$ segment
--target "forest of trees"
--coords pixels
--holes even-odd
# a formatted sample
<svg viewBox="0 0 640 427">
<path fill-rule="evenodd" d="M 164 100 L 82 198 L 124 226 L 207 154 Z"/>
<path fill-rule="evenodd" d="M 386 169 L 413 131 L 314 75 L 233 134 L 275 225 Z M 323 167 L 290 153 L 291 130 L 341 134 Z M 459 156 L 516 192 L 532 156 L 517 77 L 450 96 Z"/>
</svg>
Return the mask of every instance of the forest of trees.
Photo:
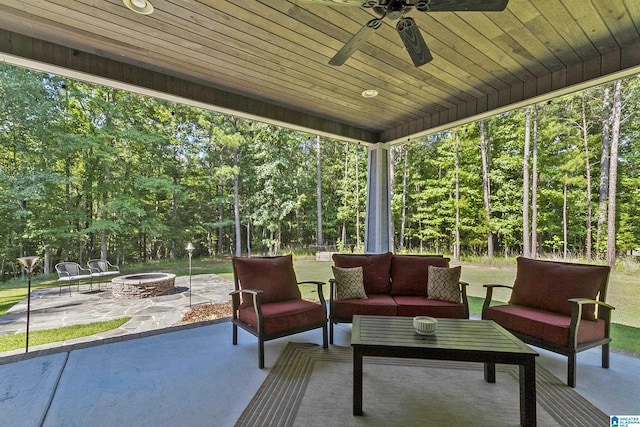
<svg viewBox="0 0 640 427">
<path fill-rule="evenodd" d="M 119 90 L 0 64 L 0 271 L 7 276 L 17 271 L 16 257 L 27 252 L 43 256 L 45 273 L 58 261 L 69 260 L 85 263 L 88 258 L 103 257 L 120 264 L 184 256 L 184 246 L 191 240 L 197 248 L 195 256 L 276 253 L 324 245 L 341 250 L 362 251 L 366 194 L 367 147 L 294 131 Z M 392 149 L 394 247 L 399 252 L 451 254 L 454 258 L 469 256 L 554 256 L 562 258 L 598 259 L 609 264 L 640 246 L 640 137 L 640 79 L 633 77 L 431 135 Z"/>
</svg>

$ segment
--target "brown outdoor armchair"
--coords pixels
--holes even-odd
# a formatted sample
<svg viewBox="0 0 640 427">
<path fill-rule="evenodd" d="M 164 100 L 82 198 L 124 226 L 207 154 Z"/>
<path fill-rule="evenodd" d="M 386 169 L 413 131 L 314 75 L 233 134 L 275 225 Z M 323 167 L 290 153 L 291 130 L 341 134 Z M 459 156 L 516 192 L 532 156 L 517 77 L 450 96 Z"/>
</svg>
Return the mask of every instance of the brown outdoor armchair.
<svg viewBox="0 0 640 427">
<path fill-rule="evenodd" d="M 233 263 L 235 291 L 231 292 L 232 300 L 233 345 L 237 345 L 237 332 L 239 327 L 258 337 L 258 364 L 260 369 L 264 368 L 264 342 L 270 340 L 322 327 L 324 349 L 328 347 L 327 323 L 326 305 L 322 289 L 324 282 L 297 282 L 291 255 L 288 256 L 248 258 L 234 256 Z M 305 283 L 316 285 L 319 303 L 303 300 L 298 285 Z"/>
<path fill-rule="evenodd" d="M 541 260 L 518 257 L 516 278 L 513 286 L 494 284 L 483 285 L 487 290 L 481 318 L 494 321 L 527 343 L 568 357 L 567 384 L 574 388 L 576 383 L 576 356 L 579 352 L 596 347 L 601 347 L 601 364 L 603 368 L 609 368 L 611 314 L 614 307 L 605 302 L 610 271 L 610 267 L 602 265 L 593 265 Z M 491 306 L 493 288 L 508 288 L 512 290 L 508 303 Z"/>
</svg>

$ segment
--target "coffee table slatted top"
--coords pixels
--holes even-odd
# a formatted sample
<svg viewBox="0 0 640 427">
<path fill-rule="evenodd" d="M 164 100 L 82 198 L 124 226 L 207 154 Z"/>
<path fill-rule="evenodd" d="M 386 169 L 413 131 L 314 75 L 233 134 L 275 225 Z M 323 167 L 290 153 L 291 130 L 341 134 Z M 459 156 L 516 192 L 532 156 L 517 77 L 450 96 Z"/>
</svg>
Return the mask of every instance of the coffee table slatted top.
<svg viewBox="0 0 640 427">
<path fill-rule="evenodd" d="M 480 352 L 485 351 L 494 353 L 537 354 L 535 351 L 496 323 L 488 320 L 448 319 L 439 319 L 435 335 L 427 336 L 418 334 L 413 327 L 413 319 L 409 317 L 371 316 L 354 316 L 353 323 L 351 344 L 357 346 L 375 346 L 451 350 Z"/>
</svg>

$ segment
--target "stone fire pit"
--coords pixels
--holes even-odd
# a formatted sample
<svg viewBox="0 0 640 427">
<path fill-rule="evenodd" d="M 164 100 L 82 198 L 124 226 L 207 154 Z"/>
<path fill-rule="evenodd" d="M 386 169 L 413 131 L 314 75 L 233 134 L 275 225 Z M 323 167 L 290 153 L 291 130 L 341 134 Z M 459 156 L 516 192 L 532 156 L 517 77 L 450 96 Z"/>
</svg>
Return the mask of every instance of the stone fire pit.
<svg viewBox="0 0 640 427">
<path fill-rule="evenodd" d="M 174 290 L 175 274 L 163 273 L 157 273 L 142 273 L 120 276 L 116 278 L 112 279 L 112 293 L 115 298 L 129 299 L 138 298 L 145 298 L 171 294 Z"/>
</svg>

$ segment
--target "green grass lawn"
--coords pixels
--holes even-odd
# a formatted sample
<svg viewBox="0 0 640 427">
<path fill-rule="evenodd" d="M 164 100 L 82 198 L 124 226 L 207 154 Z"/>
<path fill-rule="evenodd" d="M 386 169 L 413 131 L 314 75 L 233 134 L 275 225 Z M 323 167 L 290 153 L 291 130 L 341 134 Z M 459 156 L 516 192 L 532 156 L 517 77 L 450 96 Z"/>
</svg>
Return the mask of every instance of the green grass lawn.
<svg viewBox="0 0 640 427">
<path fill-rule="evenodd" d="M 612 329 L 613 346 L 635 352 L 640 352 L 640 311 L 636 309 L 640 304 L 640 289 L 638 285 L 637 270 L 631 267 L 614 269 L 610 278 L 607 302 L 615 306 Z M 515 278 L 516 268 L 514 261 L 508 262 L 494 260 L 490 263 L 486 262 L 462 262 L 462 280 L 469 283 L 468 289 L 470 312 L 479 316 L 486 291 L 481 285 L 490 283 L 513 284 Z M 311 257 L 296 256 L 294 263 L 298 280 L 302 281 L 311 280 L 328 282 L 323 289 L 324 294 L 327 299 L 329 290 L 328 281 L 332 277 L 331 262 L 317 262 Z M 192 274 L 216 274 L 233 281 L 233 273 L 230 259 L 203 258 L 197 259 L 192 260 Z M 26 280 L 11 280 L 0 284 L 0 315 L 4 314 L 8 309 L 26 296 Z M 149 271 L 159 271 L 170 272 L 177 275 L 188 275 L 188 260 L 176 260 L 133 265 L 123 268 L 123 273 L 129 273 Z M 48 287 L 57 287 L 57 279 L 53 274 L 48 277 L 35 276 L 31 290 Z M 302 288 L 303 297 L 317 299 L 316 286 L 309 285 Z M 509 291 L 497 289 L 494 293 L 494 301 L 506 301 L 509 297 Z M 73 333 L 74 328 L 82 328 L 73 326 L 66 333 Z M 23 335 L 21 346 L 25 344 Z"/>
<path fill-rule="evenodd" d="M 95 334 L 117 328 L 129 321 L 130 317 L 121 318 L 102 322 L 98 322 L 82 325 L 76 325 L 52 329 L 31 331 L 29 335 L 29 347 L 56 342 L 65 341 Z M 26 341 L 26 333 L 4 335 L 0 336 L 0 352 L 4 351 L 8 351 L 25 347 Z"/>
</svg>

